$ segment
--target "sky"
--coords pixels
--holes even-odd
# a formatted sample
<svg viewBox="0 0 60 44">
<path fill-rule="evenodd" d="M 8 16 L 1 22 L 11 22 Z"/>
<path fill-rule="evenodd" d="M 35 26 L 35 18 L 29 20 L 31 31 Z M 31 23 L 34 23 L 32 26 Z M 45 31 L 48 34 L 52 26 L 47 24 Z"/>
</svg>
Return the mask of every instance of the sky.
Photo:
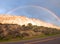
<svg viewBox="0 0 60 44">
<path fill-rule="evenodd" d="M 8 14 L 12 15 L 25 16 L 32 18 L 36 18 L 47 22 L 55 24 L 59 26 L 60 26 L 60 19 L 59 21 L 60 17 L 60 0 L 0 0 L 0 14 Z M 59 18 L 54 17 L 53 13 L 54 14 Z"/>
</svg>

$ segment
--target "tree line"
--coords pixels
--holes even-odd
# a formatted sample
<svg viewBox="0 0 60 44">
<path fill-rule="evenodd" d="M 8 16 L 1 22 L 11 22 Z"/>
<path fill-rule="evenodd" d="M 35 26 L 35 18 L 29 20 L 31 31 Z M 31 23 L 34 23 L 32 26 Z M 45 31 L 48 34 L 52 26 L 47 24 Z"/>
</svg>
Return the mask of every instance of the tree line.
<svg viewBox="0 0 60 44">
<path fill-rule="evenodd" d="M 22 25 L 21 27 L 21 25 L 13 24 L 1 24 L 0 22 L 0 40 L 6 40 L 19 38 L 22 39 L 25 37 L 34 36 L 45 34 L 44 35 L 56 34 L 60 34 L 60 30 L 59 30 L 55 28 L 50 28 L 42 26 L 33 25 L 30 23 L 28 23 L 27 27 L 26 25 Z"/>
</svg>

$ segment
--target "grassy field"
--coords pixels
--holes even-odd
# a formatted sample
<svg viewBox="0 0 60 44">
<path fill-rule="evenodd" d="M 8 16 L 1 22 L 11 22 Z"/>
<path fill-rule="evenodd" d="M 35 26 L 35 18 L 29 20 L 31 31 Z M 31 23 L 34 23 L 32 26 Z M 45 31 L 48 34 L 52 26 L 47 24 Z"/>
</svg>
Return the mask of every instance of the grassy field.
<svg viewBox="0 0 60 44">
<path fill-rule="evenodd" d="M 56 36 L 60 35 L 60 34 L 54 34 L 56 35 L 50 34 L 52 35 L 44 35 L 34 36 L 30 38 L 29 37 L 21 38 L 12 39 L 6 40 L 0 40 L 0 42 L 14 42 L 21 41 L 32 40 L 40 38 L 46 38 L 52 36 Z"/>
</svg>

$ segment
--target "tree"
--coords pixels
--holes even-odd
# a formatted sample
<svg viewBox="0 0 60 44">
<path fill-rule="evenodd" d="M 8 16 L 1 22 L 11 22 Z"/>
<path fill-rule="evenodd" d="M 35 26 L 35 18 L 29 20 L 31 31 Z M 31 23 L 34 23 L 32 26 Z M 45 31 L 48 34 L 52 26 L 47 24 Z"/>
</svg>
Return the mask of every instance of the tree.
<svg viewBox="0 0 60 44">
<path fill-rule="evenodd" d="M 26 27 L 31 30 L 32 30 L 33 26 L 31 23 L 28 23 L 28 25 Z"/>
<path fill-rule="evenodd" d="M 30 24 L 29 22 L 27 26 L 32 26 L 31 22 Z"/>
</svg>

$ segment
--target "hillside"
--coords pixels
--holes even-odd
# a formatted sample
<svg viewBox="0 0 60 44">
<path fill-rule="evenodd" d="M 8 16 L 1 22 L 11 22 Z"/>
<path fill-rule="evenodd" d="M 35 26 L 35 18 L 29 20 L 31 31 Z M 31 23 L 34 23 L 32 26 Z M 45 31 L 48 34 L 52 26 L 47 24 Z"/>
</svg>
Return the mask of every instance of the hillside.
<svg viewBox="0 0 60 44">
<path fill-rule="evenodd" d="M 47 36 L 52 35 L 60 34 L 60 30 L 58 30 L 55 28 L 50 28 L 42 26 L 32 25 L 30 22 L 27 26 L 23 25 L 22 26 L 15 24 L 0 24 L 0 41 L 6 40 L 4 41 L 13 40 L 14 41 L 19 39 L 19 40 L 27 38 L 32 38 L 33 37 L 34 38 L 38 36 L 39 37 L 43 37 Z"/>
<path fill-rule="evenodd" d="M 0 15 L 0 23 L 5 24 L 13 24 L 24 25 L 25 24 L 26 26 L 29 22 L 30 23 L 34 25 L 47 27 L 55 28 L 60 29 L 60 27 L 57 26 L 50 23 L 47 23 L 38 19 L 25 17 L 26 16 L 18 16 L 6 15 Z"/>
</svg>

